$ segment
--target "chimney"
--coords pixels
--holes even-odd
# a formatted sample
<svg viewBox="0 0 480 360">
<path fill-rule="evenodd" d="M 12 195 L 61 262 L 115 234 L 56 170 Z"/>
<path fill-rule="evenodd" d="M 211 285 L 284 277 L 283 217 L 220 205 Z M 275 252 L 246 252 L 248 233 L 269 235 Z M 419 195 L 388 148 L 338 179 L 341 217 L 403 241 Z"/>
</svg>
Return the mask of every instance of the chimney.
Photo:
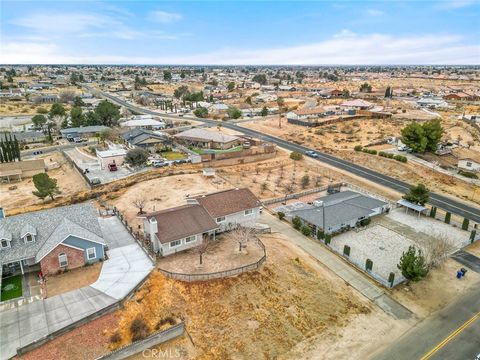
<svg viewBox="0 0 480 360">
<path fill-rule="evenodd" d="M 187 203 L 187 205 L 199 205 L 199 203 L 197 199 L 193 198 L 190 198 L 190 197 L 186 199 Z"/>
<path fill-rule="evenodd" d="M 155 234 L 158 233 L 158 226 L 157 221 L 155 217 L 150 217 L 152 218 L 148 219 L 149 224 L 149 228 L 150 240 L 152 241 L 153 247 L 155 252 L 158 252 L 159 248 L 159 245 L 157 240 Z"/>
</svg>

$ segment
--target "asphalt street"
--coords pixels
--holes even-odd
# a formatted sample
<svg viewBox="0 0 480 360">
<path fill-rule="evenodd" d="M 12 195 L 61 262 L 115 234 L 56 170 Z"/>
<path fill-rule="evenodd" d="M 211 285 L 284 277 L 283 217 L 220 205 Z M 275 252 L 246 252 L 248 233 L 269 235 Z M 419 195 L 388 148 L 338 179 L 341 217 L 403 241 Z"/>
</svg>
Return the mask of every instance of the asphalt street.
<svg viewBox="0 0 480 360">
<path fill-rule="evenodd" d="M 408 192 L 410 185 L 408 183 L 377 172 L 353 163 L 325 153 L 319 152 L 315 150 L 319 155 L 316 160 L 346 171 L 397 191 L 404 193 Z M 450 212 L 469 219 L 480 224 L 480 207 L 475 207 L 445 196 L 432 192 L 431 191 L 429 203 Z M 291 151 L 297 151 L 304 152 L 308 150 L 314 150 L 304 146 L 298 145 L 276 137 L 250 129 L 244 128 L 232 123 L 224 122 L 221 125 L 227 128 L 241 132 L 247 135 L 269 141 L 276 144 L 281 147 Z M 132 110 L 139 113 L 149 114 L 174 119 L 190 119 L 202 122 L 206 124 L 217 125 L 218 121 L 185 116 L 181 117 L 175 114 L 166 114 L 147 109 L 142 108 L 90 87 L 84 86 L 90 91 L 98 94 Z"/>
</svg>

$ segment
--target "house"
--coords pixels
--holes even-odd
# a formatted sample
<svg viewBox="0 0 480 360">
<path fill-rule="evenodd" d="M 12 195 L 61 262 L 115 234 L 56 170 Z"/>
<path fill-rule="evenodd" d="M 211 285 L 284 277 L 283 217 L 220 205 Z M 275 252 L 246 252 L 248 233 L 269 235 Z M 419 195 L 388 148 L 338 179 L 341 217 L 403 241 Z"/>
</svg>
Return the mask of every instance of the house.
<svg viewBox="0 0 480 360">
<path fill-rule="evenodd" d="M 241 139 L 237 136 L 229 135 L 219 132 L 214 132 L 203 129 L 198 128 L 194 128 L 178 133 L 173 136 L 176 140 L 188 146 L 192 146 L 200 148 L 211 149 L 229 149 L 236 146 L 240 145 L 242 143 Z"/>
<path fill-rule="evenodd" d="M 132 128 L 153 129 L 157 130 L 160 129 L 164 129 L 166 126 L 165 122 L 160 121 L 156 120 L 149 118 L 151 119 L 142 119 L 130 120 L 120 123 L 121 128 L 122 127 Z"/>
<path fill-rule="evenodd" d="M 13 179 L 21 180 L 25 178 L 32 177 L 35 175 L 46 171 L 46 167 L 45 163 L 43 159 L 37 159 L 33 160 L 25 160 L 16 162 L 2 163 L 0 165 L 0 180 L 9 182 Z"/>
<path fill-rule="evenodd" d="M 464 159 L 459 159 L 458 164 L 457 163 L 458 168 L 468 171 L 475 172 L 480 172 L 480 162 L 479 160 L 475 160 L 471 158 L 462 158 Z"/>
<path fill-rule="evenodd" d="M 92 137 L 105 131 L 110 129 L 109 127 L 100 125 L 91 125 L 93 126 L 75 127 L 63 129 L 60 130 L 61 135 L 65 138 L 86 137 Z"/>
<path fill-rule="evenodd" d="M 108 150 L 101 151 L 97 150 L 96 153 L 97 157 L 99 160 L 99 162 L 102 170 L 108 168 L 108 165 L 112 164 L 117 164 L 115 165 L 120 166 L 124 163 L 127 152 L 125 149 L 110 149 Z"/>
<path fill-rule="evenodd" d="M 8 133 L 10 132 L 0 133 L 0 140 L 4 140 L 4 142 L 7 138 L 7 135 L 10 135 L 18 140 L 19 143 L 26 144 L 34 143 L 43 142 L 45 141 L 46 137 L 44 133 L 40 131 L 29 131 L 19 132 L 15 131 L 15 132 Z"/>
<path fill-rule="evenodd" d="M 318 231 L 322 231 L 327 234 L 334 233 L 346 229 L 356 227 L 361 221 L 389 211 L 389 207 L 388 203 L 366 195 L 351 191 L 343 191 L 316 199 L 313 203 L 298 210 L 293 210 L 286 214 L 288 218 L 292 218 L 298 217 L 304 225 L 308 226 L 312 229 L 312 233 L 316 236 Z"/>
<path fill-rule="evenodd" d="M 364 100 L 360 99 L 356 99 L 352 100 L 343 102 L 340 106 L 348 109 L 361 110 L 366 110 L 374 108 L 374 104 Z"/>
<path fill-rule="evenodd" d="M 246 187 L 241 189 L 233 189 L 221 191 L 193 198 L 202 206 L 203 206 L 220 227 L 220 231 L 225 231 L 237 226 L 250 227 L 254 226 L 260 214 L 261 203 L 255 195 Z"/>
<path fill-rule="evenodd" d="M 248 188 L 227 190 L 187 199 L 187 204 L 147 214 L 144 220 L 144 236 L 152 241 L 154 251 L 164 256 L 190 249 L 198 245 L 204 237 L 214 240 L 217 233 L 233 229 L 238 226 L 252 227 L 256 224 L 260 211 L 260 202 Z"/>
<path fill-rule="evenodd" d="M 328 110 L 327 110 L 323 107 L 315 107 L 311 108 L 300 109 L 293 111 L 289 112 L 286 114 L 287 120 L 304 120 L 321 117 L 327 116 L 332 114 L 332 112 Z"/>
<path fill-rule="evenodd" d="M 9 216 L 0 219 L 0 263 L 2 267 L 3 275 L 36 271 L 40 271 L 45 275 L 51 275 L 63 270 L 76 268 L 104 259 L 106 245 L 98 219 L 98 212 L 91 203 L 85 203 L 32 212 L 13 216 Z"/>
<path fill-rule="evenodd" d="M 416 102 L 419 107 L 430 108 L 434 109 L 439 108 L 447 108 L 448 104 L 445 100 L 441 99 L 427 98 L 423 98 L 418 100 Z"/>
<path fill-rule="evenodd" d="M 165 145 L 170 143 L 170 141 L 166 134 L 156 131 L 158 132 L 142 129 L 132 129 L 121 135 L 127 145 L 131 148 L 139 147 L 150 151 L 154 151 L 159 147 L 164 147 Z"/>
</svg>

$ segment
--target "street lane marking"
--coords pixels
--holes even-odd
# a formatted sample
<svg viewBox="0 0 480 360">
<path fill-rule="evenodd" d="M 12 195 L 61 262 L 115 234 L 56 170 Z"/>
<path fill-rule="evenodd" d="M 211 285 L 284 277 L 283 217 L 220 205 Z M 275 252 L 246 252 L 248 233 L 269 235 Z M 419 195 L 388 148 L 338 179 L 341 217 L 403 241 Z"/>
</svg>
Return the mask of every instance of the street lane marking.
<svg viewBox="0 0 480 360">
<path fill-rule="evenodd" d="M 439 350 L 442 348 L 449 342 L 458 335 L 470 325 L 477 320 L 480 316 L 480 312 L 476 314 L 459 327 L 440 343 L 421 358 L 420 360 L 427 360 Z"/>
</svg>

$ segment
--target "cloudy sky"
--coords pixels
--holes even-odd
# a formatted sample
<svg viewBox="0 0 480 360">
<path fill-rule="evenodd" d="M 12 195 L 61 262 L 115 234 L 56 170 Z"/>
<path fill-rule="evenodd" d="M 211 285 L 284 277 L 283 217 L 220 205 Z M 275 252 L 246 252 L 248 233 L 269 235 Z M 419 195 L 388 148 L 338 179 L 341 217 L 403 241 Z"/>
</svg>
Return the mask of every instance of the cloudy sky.
<svg viewBox="0 0 480 360">
<path fill-rule="evenodd" d="M 480 0 L 410 1 L 350 1 L 311 1 L 307 2 L 267 1 L 222 2 L 184 1 L 167 2 L 159 1 L 61 1 L 57 2 L 10 0 L 0 0 L 0 63 L 5 64 L 221 64 L 465 64 L 480 64 Z"/>
</svg>

